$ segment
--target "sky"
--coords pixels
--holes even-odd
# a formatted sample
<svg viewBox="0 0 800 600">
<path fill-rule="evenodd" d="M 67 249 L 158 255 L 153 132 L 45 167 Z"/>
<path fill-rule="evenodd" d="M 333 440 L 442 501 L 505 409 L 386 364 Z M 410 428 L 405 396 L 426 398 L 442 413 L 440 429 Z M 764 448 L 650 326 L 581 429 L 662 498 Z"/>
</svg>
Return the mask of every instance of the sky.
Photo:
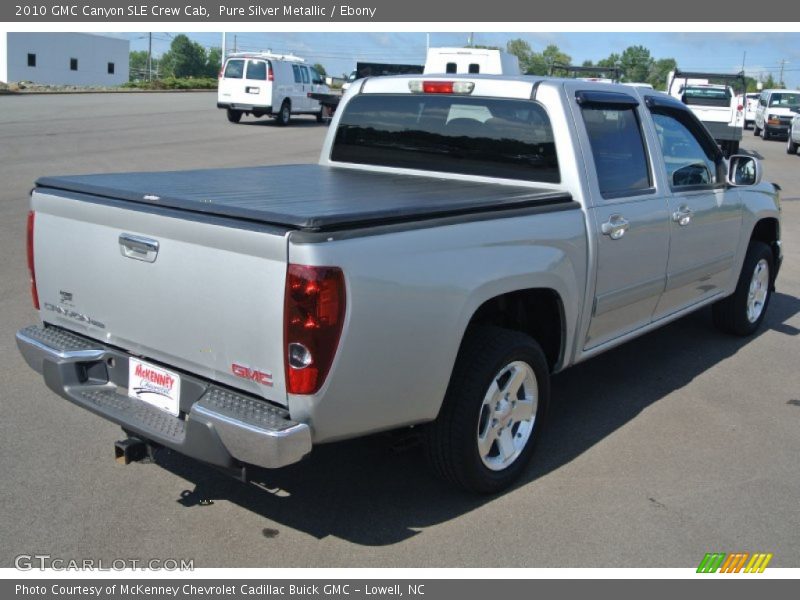
<svg viewBox="0 0 800 600">
<path fill-rule="evenodd" d="M 473 39 L 475 44 L 504 47 L 507 40 L 521 38 L 529 42 L 534 51 L 539 51 L 552 42 L 572 57 L 574 65 L 587 60 L 597 61 L 614 52 L 620 53 L 629 45 L 644 45 L 655 59 L 674 57 L 682 70 L 703 70 L 715 72 L 737 72 L 744 63 L 746 74 L 756 77 L 769 74 L 778 79 L 783 61 L 785 82 L 789 88 L 800 88 L 800 33 L 664 33 L 599 32 L 591 33 L 498 33 L 476 32 Z M 322 63 L 329 75 L 340 75 L 354 70 L 356 61 L 424 64 L 428 38 L 431 46 L 465 46 L 468 42 L 470 33 L 369 32 L 365 33 L 280 33 L 228 32 L 227 37 L 228 51 L 237 50 L 271 50 L 275 52 L 296 54 L 311 63 Z M 153 53 L 159 55 L 167 50 L 172 39 L 177 33 L 153 32 Z M 221 33 L 187 33 L 191 39 L 208 48 L 221 45 Z M 146 50 L 148 42 L 148 33 L 118 33 L 108 34 L 131 39 L 131 50 Z"/>
</svg>

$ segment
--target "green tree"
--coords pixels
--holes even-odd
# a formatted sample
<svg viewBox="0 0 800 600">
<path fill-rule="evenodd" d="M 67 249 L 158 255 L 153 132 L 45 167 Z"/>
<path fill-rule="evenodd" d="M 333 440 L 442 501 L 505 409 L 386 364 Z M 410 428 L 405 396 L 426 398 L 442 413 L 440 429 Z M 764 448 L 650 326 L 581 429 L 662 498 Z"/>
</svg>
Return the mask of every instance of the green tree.
<svg viewBox="0 0 800 600">
<path fill-rule="evenodd" d="M 665 90 L 667 85 L 667 80 L 669 73 L 677 68 L 677 64 L 674 58 L 667 58 L 654 61 L 651 67 L 650 72 L 646 80 L 646 82 L 651 84 L 656 90 Z"/>
<path fill-rule="evenodd" d="M 220 47 L 211 47 L 207 53 L 206 60 L 205 75 L 212 78 L 217 76 L 221 70 L 222 62 L 222 52 Z"/>
<path fill-rule="evenodd" d="M 148 67 L 147 60 L 147 51 L 141 50 L 143 51 L 131 51 L 129 55 L 129 81 L 146 80 L 147 78 L 147 71 Z"/>
<path fill-rule="evenodd" d="M 313 67 L 324 79 L 327 75 L 327 72 L 324 66 L 320 63 L 314 63 Z"/>
<path fill-rule="evenodd" d="M 551 66 L 556 63 L 563 64 L 569 64 L 572 60 L 570 56 L 560 50 L 558 46 L 554 44 L 547 45 L 541 53 L 534 52 L 530 45 L 527 41 L 520 39 L 516 39 L 507 41 L 506 51 L 518 58 L 521 71 L 526 74 L 535 75 L 548 75 Z"/>
<path fill-rule="evenodd" d="M 530 73 L 532 66 L 532 61 L 533 51 L 529 43 L 523 39 L 517 38 L 518 39 L 509 40 L 506 45 L 506 51 L 518 58 L 520 69 L 522 73 Z"/>
<path fill-rule="evenodd" d="M 649 50 L 646 47 L 639 45 L 627 47 L 623 52 L 620 58 L 620 65 L 623 71 L 623 76 L 622 80 L 626 82 L 647 82 L 654 64 L 654 61 Z"/>
<path fill-rule="evenodd" d="M 182 77 L 203 77 L 207 71 L 207 58 L 205 49 L 199 44 L 190 40 L 185 34 L 179 34 L 173 39 L 169 51 L 162 56 L 159 69 L 161 77 L 167 76 Z"/>
</svg>

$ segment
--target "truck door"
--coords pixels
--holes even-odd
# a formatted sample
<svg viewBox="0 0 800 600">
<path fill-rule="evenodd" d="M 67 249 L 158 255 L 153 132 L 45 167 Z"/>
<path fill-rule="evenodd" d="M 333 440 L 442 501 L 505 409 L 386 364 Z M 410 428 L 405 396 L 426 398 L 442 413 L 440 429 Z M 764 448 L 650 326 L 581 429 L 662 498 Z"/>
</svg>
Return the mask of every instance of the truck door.
<svg viewBox="0 0 800 600">
<path fill-rule="evenodd" d="M 734 261 L 741 229 L 741 200 L 737 190 L 726 186 L 726 168 L 720 152 L 714 141 L 691 112 L 678 107 L 664 105 L 648 100 L 663 165 L 667 175 L 671 238 L 665 290 L 658 304 L 654 317 L 663 317 L 717 294 L 725 289 L 733 277 Z"/>
<path fill-rule="evenodd" d="M 655 178 L 642 127 L 639 102 L 634 96 L 622 93 L 599 91 L 586 92 L 577 91 L 576 98 L 579 113 L 577 120 L 583 123 L 585 135 L 580 136 L 584 152 L 593 201 L 588 216 L 594 227 L 596 265 L 594 301 L 584 349 L 590 349 L 648 324 L 664 287 L 669 246 L 669 218 L 666 200 Z"/>
</svg>

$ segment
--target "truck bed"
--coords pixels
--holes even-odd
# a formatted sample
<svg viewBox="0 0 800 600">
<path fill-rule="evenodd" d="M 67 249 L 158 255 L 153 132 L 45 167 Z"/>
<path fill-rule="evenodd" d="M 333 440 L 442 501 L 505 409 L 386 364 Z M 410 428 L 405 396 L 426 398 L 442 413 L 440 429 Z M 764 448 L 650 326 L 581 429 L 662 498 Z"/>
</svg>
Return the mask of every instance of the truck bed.
<svg viewBox="0 0 800 600">
<path fill-rule="evenodd" d="M 520 186 L 503 186 L 454 180 L 391 174 L 305 164 L 240 168 L 44 177 L 36 182 L 41 192 L 50 189 L 248 220 L 309 231 L 325 231 L 484 212 L 572 202 L 567 192 Z"/>
</svg>

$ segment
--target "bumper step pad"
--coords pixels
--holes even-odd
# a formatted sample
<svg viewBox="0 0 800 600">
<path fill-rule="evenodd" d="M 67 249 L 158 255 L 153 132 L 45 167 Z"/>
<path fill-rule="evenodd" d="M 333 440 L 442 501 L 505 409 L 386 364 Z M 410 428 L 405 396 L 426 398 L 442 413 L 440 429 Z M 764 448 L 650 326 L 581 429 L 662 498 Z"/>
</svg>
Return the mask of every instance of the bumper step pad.
<svg viewBox="0 0 800 600">
<path fill-rule="evenodd" d="M 28 364 L 43 375 L 49 388 L 70 401 L 151 440 L 203 461 L 227 467 L 233 466 L 237 461 L 275 469 L 298 461 L 311 451 L 311 434 L 308 425 L 291 420 L 288 411 L 262 400 L 222 387 L 188 374 L 182 374 L 186 390 L 193 388 L 196 394 L 182 400 L 182 406 L 192 408 L 176 417 L 127 394 L 127 375 L 110 376 L 111 381 L 81 381 L 76 373 L 84 365 L 103 363 L 113 357 L 117 362 L 126 360 L 128 355 L 116 349 L 56 327 L 31 326 L 17 332 L 17 343 Z"/>
</svg>

